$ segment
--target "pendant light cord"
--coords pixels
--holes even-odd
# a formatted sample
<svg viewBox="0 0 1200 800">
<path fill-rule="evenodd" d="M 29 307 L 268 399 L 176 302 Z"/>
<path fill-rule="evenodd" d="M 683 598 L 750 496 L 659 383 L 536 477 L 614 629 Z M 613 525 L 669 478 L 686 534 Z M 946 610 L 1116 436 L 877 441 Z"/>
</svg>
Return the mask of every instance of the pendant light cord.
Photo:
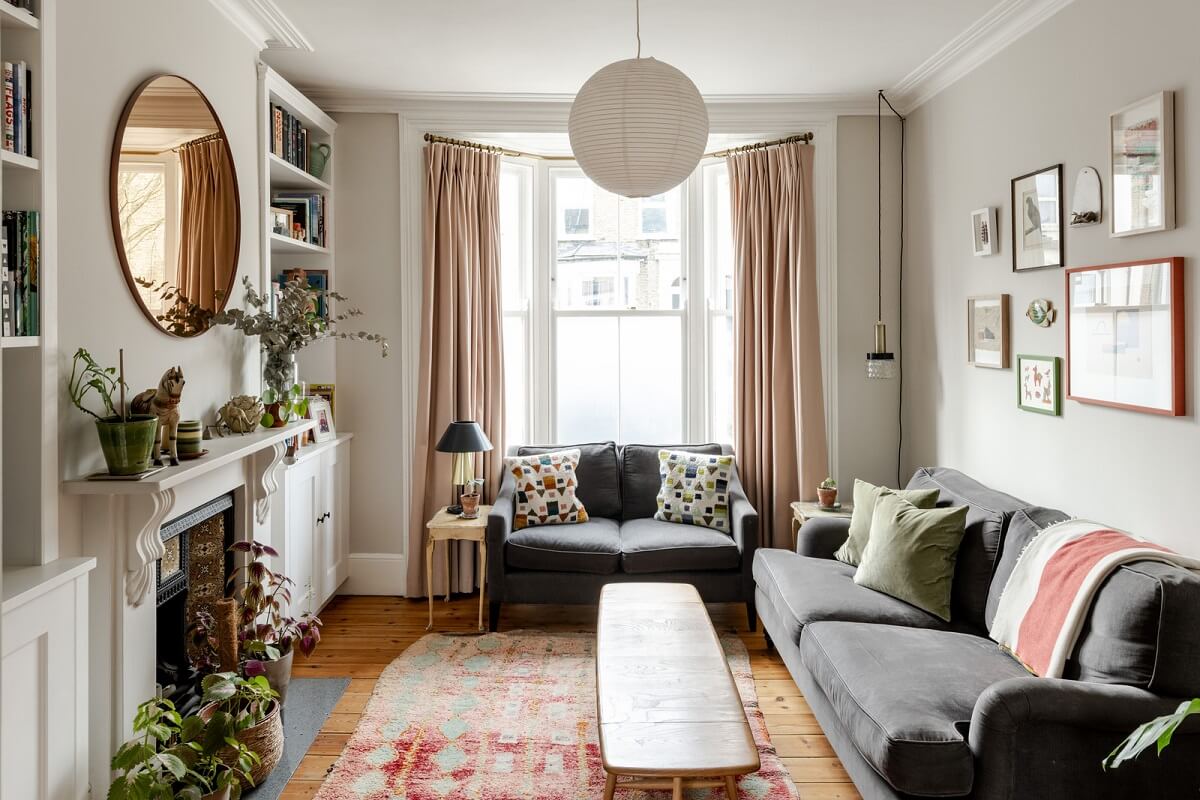
<svg viewBox="0 0 1200 800">
<path fill-rule="evenodd" d="M 903 417 L 903 383 L 904 379 L 902 335 L 903 331 L 903 277 L 905 238 L 905 163 L 906 141 L 906 118 L 897 111 L 884 94 L 883 90 L 879 90 L 877 102 L 877 152 L 879 167 L 877 171 L 879 243 L 879 319 L 882 320 L 882 200 L 882 180 L 881 175 L 882 145 L 881 108 L 880 102 L 885 103 L 900 122 L 900 190 L 899 225 L 898 290 L 897 331 L 896 338 L 899 363 L 898 438 L 896 462 L 897 476 L 897 486 L 902 485 Z"/>
<path fill-rule="evenodd" d="M 641 47 L 640 24 L 640 0 L 635 0 L 635 12 L 636 28 L 635 26 L 637 45 L 637 58 L 641 59 Z"/>
</svg>

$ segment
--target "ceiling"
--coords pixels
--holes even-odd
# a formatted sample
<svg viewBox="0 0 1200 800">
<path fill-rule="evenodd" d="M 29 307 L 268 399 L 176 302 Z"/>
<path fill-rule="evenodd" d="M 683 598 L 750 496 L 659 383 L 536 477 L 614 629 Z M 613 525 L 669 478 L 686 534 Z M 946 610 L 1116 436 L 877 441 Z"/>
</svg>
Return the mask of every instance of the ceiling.
<svg viewBox="0 0 1200 800">
<path fill-rule="evenodd" d="M 280 7 L 314 51 L 272 49 L 264 53 L 265 60 L 302 88 L 371 92 L 573 94 L 592 73 L 609 62 L 635 56 L 634 0 L 350 0 L 334 5 L 325 0 L 289 0 Z M 642 54 L 669 62 L 687 73 L 705 95 L 871 95 L 876 89 L 893 87 L 998 6 L 1010 0 L 673 0 L 641 0 Z"/>
</svg>

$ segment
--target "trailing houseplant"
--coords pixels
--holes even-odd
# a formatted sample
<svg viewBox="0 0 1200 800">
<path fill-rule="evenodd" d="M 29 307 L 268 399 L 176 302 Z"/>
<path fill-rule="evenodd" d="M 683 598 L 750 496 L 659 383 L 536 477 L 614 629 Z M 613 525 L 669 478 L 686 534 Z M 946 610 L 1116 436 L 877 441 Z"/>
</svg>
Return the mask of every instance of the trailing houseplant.
<svg viewBox="0 0 1200 800">
<path fill-rule="evenodd" d="M 201 683 L 204 706 L 198 715 L 207 722 L 224 715 L 228 716 L 232 742 L 228 742 L 216 752 L 215 756 L 231 768 L 240 763 L 240 755 L 245 748 L 253 751 L 259 759 L 247 770 L 254 785 L 260 784 L 278 764 L 282 755 L 284 737 L 278 695 L 263 676 L 245 677 L 233 672 L 206 674 Z"/>
<path fill-rule="evenodd" d="M 1200 713 L 1200 698 L 1183 701 L 1172 714 L 1161 716 L 1139 726 L 1106 757 L 1102 764 L 1105 769 L 1120 767 L 1123 763 L 1135 759 L 1153 745 L 1159 755 L 1170 743 L 1176 730 L 1189 716 Z"/>
<path fill-rule="evenodd" d="M 173 798 L 189 800 L 239 800 L 244 785 L 253 785 L 249 773 L 259 762 L 258 756 L 235 738 L 235 720 L 229 713 L 214 711 L 207 720 L 195 715 L 183 717 L 166 698 L 156 698 L 140 704 L 133 722 L 134 738 L 122 745 L 113 757 L 111 767 L 118 774 L 110 786 L 107 797 L 111 800 L 169 800 Z M 217 755 L 226 749 L 233 755 L 228 762 Z"/>
<path fill-rule="evenodd" d="M 72 368 L 67 387 L 69 395 L 76 408 L 95 419 L 98 436 L 109 473 L 113 475 L 133 475 L 148 471 L 155 447 L 158 421 L 154 416 L 128 414 L 123 394 L 129 388 L 118 368 L 101 366 L 85 348 L 78 348 L 73 357 Z M 102 404 L 102 413 L 96 413 L 84 404 L 92 395 Z"/>
<path fill-rule="evenodd" d="M 348 305 L 349 299 L 336 292 L 312 287 L 298 277 L 285 281 L 273 304 L 271 295 L 258 292 L 248 276 L 243 276 L 246 309 L 227 309 L 216 312 L 198 307 L 171 284 L 139 280 L 139 284 L 150 289 L 167 301 L 167 310 L 158 318 L 170 329 L 179 326 L 189 329 L 203 329 L 212 325 L 227 325 L 249 337 L 258 336 L 264 355 L 263 375 L 267 390 L 273 398 L 267 405 L 271 425 L 283 425 L 296 411 L 284 405 L 296 383 L 296 354 L 315 342 L 330 338 L 377 343 L 383 357 L 387 357 L 389 346 L 386 338 L 376 333 L 340 330 L 343 324 L 362 315 L 362 311 L 352 306 L 335 314 L 321 314 L 317 309 L 331 307 L 331 301 Z M 264 424 L 268 424 L 268 417 L 264 415 Z"/>
</svg>

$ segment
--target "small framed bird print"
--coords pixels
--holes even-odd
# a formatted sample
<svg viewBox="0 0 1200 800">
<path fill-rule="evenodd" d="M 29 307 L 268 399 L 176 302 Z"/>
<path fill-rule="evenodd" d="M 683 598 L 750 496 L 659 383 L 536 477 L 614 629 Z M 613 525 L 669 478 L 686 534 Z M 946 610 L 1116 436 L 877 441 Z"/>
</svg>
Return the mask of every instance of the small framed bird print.
<svg viewBox="0 0 1200 800">
<path fill-rule="evenodd" d="M 1061 416 L 1061 358 L 1055 357 L 1017 354 L 1018 406 L 1022 410 L 1054 416 Z"/>
<path fill-rule="evenodd" d="M 1015 272 L 1064 266 L 1063 232 L 1064 228 L 1063 177 L 1063 165 L 1059 164 L 1013 179 L 1011 183 L 1011 215 L 1013 266 Z"/>
</svg>

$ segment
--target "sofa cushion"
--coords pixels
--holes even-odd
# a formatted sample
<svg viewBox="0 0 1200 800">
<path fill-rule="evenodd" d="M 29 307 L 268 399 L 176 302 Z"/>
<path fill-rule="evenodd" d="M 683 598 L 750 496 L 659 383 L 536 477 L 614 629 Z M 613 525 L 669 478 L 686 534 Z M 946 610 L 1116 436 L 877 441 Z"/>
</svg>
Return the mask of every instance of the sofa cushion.
<svg viewBox="0 0 1200 800">
<path fill-rule="evenodd" d="M 800 640 L 804 627 L 810 623 L 829 620 L 873 622 L 889 625 L 934 628 L 946 628 L 947 624 L 933 615 L 887 595 L 858 585 L 854 581 L 855 568 L 834 560 L 801 556 L 786 550 L 761 548 L 756 551 L 752 569 L 755 582 L 775 609 L 777 617 L 784 621 L 789 639 L 794 643 Z"/>
<path fill-rule="evenodd" d="M 728 534 L 699 526 L 680 524 L 651 519 L 635 519 L 623 523 L 620 527 L 621 567 L 625 573 L 650 573 L 736 569 L 740 563 L 740 554 L 736 544 Z"/>
<path fill-rule="evenodd" d="M 621 515 L 621 492 L 616 444 L 611 442 L 546 446 L 538 445 L 524 445 L 516 448 L 516 455 L 532 455 L 567 449 L 580 449 L 580 459 L 576 472 L 578 480 L 577 496 L 587 510 L 590 517 L 605 517 L 617 520 Z"/>
<path fill-rule="evenodd" d="M 515 506 L 513 520 L 514 529 L 545 525 L 586 523 L 588 519 L 586 508 L 576 495 L 578 480 L 576 471 L 580 454 L 578 448 L 535 455 L 505 457 L 504 464 L 506 471 L 513 476 Z"/>
<path fill-rule="evenodd" d="M 931 509 L 936 505 L 939 493 L 938 489 L 904 490 L 894 490 L 856 479 L 853 490 L 853 500 L 854 504 L 846 540 L 834 555 L 836 559 L 853 566 L 860 564 L 869 540 L 876 502 L 882 492 L 889 492 L 901 497 L 919 509 Z"/>
<path fill-rule="evenodd" d="M 665 449 L 700 453 L 710 455 L 719 455 L 723 452 L 721 444 L 677 445 L 650 445 L 626 444 L 621 449 L 621 493 L 622 507 L 620 515 L 622 520 L 652 518 L 657 510 L 657 497 L 661 485 L 659 451 Z"/>
<path fill-rule="evenodd" d="M 998 681 L 1021 677 L 1036 681 L 1014 660 L 1000 651 L 992 640 L 970 634 L 860 623 L 822 622 L 809 625 L 800 641 L 800 658 L 827 699 L 859 753 L 898 792 L 917 795 L 956 796 L 970 793 L 974 776 L 974 759 L 965 737 L 976 701 L 986 688 Z"/>
<path fill-rule="evenodd" d="M 916 471 L 906 489 L 935 488 L 940 490 L 938 506 L 969 506 L 965 531 L 957 559 L 952 594 L 952 618 L 982 631 L 986 630 L 984 616 L 990 583 L 1001 540 L 1012 515 L 1029 504 L 1009 495 L 991 489 L 956 470 L 944 468 L 921 468 Z"/>
<path fill-rule="evenodd" d="M 727 533 L 731 531 L 729 510 L 731 485 L 734 468 L 733 457 L 729 455 L 705 455 L 681 451 L 659 450 L 660 485 L 654 519 L 667 522 L 700 526 Z"/>
<path fill-rule="evenodd" d="M 610 574 L 618 571 L 621 551 L 619 524 L 614 520 L 603 518 L 593 518 L 585 523 L 563 526 L 538 526 L 515 531 L 509 534 L 505 548 L 505 557 L 509 566 L 522 569 L 601 574 Z"/>
<path fill-rule="evenodd" d="M 1131 685 L 1165 695 L 1192 696 L 1200 692 L 1200 629 L 1194 622 L 1200 607 L 1200 576 L 1175 566 L 1147 561 L 1124 565 L 1112 572 L 1097 591 L 1073 653 L 1066 666 L 1063 677 L 1099 683 Z M 1032 507 L 1015 514 L 1008 528 L 988 599 L 988 621 L 990 626 L 1002 591 L 1019 556 L 1027 544 L 1046 527 L 1069 518 L 1067 514 L 1053 509 Z"/>
</svg>

